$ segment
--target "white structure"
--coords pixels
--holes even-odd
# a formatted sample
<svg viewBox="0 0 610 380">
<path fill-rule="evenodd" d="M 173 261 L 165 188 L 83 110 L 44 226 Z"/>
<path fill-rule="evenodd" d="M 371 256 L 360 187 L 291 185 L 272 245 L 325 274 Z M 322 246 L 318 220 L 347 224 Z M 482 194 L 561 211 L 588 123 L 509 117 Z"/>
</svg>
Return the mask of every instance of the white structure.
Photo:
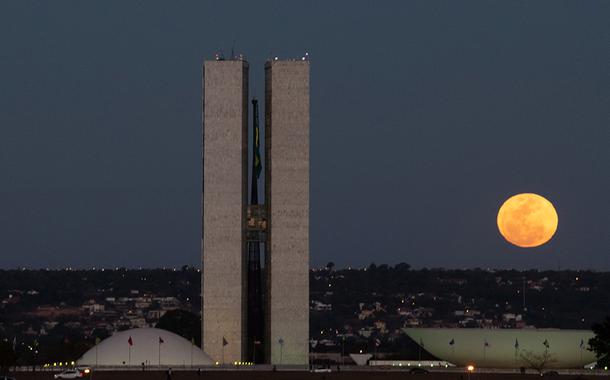
<svg viewBox="0 0 610 380">
<path fill-rule="evenodd" d="M 442 360 L 461 366 L 473 365 L 477 367 L 498 368 L 512 368 L 529 367 L 527 360 L 537 362 L 545 360 L 544 368 L 582 368 L 587 364 L 595 361 L 595 354 L 588 350 L 588 340 L 594 336 L 593 332 L 588 330 L 528 329 L 492 329 L 470 328 L 407 328 L 402 329 L 407 335 L 431 354 Z"/>
<path fill-rule="evenodd" d="M 147 366 L 178 367 L 185 366 L 207 366 L 213 364 L 212 360 L 200 348 L 184 338 L 169 331 L 153 328 L 139 328 L 118 332 L 104 340 L 86 352 L 82 357 L 77 360 L 78 365 L 97 366 L 139 366 L 143 363 Z"/>
<path fill-rule="evenodd" d="M 203 63 L 203 131 L 202 333 L 205 351 L 216 361 L 227 363 L 238 361 L 255 361 L 251 354 L 259 343 L 264 355 L 257 357 L 260 362 L 289 365 L 307 365 L 309 361 L 309 151 L 309 61 L 305 58 L 298 60 L 272 60 L 265 64 L 265 167 L 265 200 L 254 208 L 248 202 L 248 63 L 241 59 L 218 59 Z M 249 319 L 249 298 L 257 289 L 249 287 L 247 241 L 264 243 L 264 264 L 266 277 L 261 285 L 265 305 L 258 305 L 265 317 Z M 248 217 L 249 210 L 260 210 L 257 217 Z M 255 232 L 251 227 L 259 222 L 263 227 Z M 262 338 L 254 339 L 261 329 Z"/>
<path fill-rule="evenodd" d="M 308 364 L 309 316 L 309 126 L 310 103 L 309 80 L 310 68 L 308 60 L 271 60 L 265 64 L 265 136 L 266 170 L 265 185 L 269 224 L 267 261 L 266 265 L 268 278 L 267 290 L 267 347 L 271 364 Z"/>
<path fill-rule="evenodd" d="M 247 334 L 245 274 L 245 214 L 248 189 L 247 185 L 248 87 L 248 63 L 242 60 L 219 60 L 204 62 L 203 145 L 203 189 L 202 202 L 203 222 L 202 245 L 202 323 L 203 348 L 217 361 L 227 363 L 245 360 Z"/>
</svg>

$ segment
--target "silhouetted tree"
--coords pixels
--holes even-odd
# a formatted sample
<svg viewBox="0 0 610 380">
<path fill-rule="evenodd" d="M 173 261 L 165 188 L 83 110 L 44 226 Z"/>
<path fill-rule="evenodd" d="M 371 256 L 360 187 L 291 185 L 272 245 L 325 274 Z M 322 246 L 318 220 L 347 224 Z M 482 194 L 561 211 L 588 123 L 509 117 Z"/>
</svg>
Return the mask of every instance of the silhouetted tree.
<svg viewBox="0 0 610 380">
<path fill-rule="evenodd" d="M 599 367 L 610 366 L 610 316 L 607 316 L 604 322 L 600 323 L 596 323 L 592 325 L 592 329 L 596 336 L 592 338 L 588 341 L 591 351 L 595 352 L 597 360 L 597 366 Z"/>
<path fill-rule="evenodd" d="M 160 319 L 155 327 L 169 331 L 181 336 L 189 340 L 194 339 L 196 345 L 201 347 L 201 319 L 193 313 L 185 310 L 177 310 L 179 309 L 166 312 Z"/>
<path fill-rule="evenodd" d="M 542 375 L 544 370 L 547 368 L 547 365 L 556 361 L 551 353 L 550 354 L 547 348 L 542 354 L 537 354 L 531 351 L 525 350 L 520 350 L 519 357 L 524 364 L 528 367 L 537 371 Z"/>
<path fill-rule="evenodd" d="M 411 267 L 409 264 L 405 263 L 399 263 L 394 266 L 394 269 L 399 272 L 408 272 Z"/>
<path fill-rule="evenodd" d="M 18 357 L 14 350 L 9 342 L 2 340 L 0 342 L 0 371 L 3 375 L 7 375 L 8 371 L 10 367 L 16 365 Z"/>
</svg>

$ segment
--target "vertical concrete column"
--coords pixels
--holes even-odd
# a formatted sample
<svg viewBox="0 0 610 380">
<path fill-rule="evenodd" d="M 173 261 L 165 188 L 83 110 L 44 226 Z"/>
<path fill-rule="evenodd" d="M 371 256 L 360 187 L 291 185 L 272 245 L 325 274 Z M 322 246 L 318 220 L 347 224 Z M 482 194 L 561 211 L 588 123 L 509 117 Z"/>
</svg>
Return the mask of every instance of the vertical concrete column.
<svg viewBox="0 0 610 380">
<path fill-rule="evenodd" d="M 202 334 L 203 350 L 211 356 L 214 361 L 229 363 L 243 360 L 246 341 L 245 284 L 245 213 L 247 197 L 247 140 L 248 110 L 248 63 L 241 60 L 221 60 L 204 62 L 203 85 L 204 89 L 203 106 L 203 186 L 202 281 Z"/>
<path fill-rule="evenodd" d="M 272 364 L 308 364 L 309 316 L 309 61 L 268 61 L 265 68 L 266 76 L 265 138 L 266 156 L 266 197 L 269 223 L 268 238 L 268 253 L 266 257 L 267 283 L 267 348 Z"/>
</svg>

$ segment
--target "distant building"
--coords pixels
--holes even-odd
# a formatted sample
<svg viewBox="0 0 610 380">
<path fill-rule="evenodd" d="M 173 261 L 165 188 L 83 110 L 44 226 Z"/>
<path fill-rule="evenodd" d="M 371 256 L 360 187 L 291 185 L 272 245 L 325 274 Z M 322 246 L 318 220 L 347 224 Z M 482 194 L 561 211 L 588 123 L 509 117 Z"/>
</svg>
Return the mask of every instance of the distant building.
<svg viewBox="0 0 610 380">
<path fill-rule="evenodd" d="M 151 310 L 147 312 L 146 317 L 149 319 L 155 320 L 159 320 L 166 312 L 165 310 Z"/>
<path fill-rule="evenodd" d="M 319 301 L 315 301 L 315 300 L 311 302 L 311 309 L 315 311 L 332 311 L 332 304 L 326 304 Z"/>
<path fill-rule="evenodd" d="M 373 332 L 371 327 L 365 327 L 367 328 L 363 328 L 359 329 L 358 334 L 363 337 L 365 338 L 369 338 L 372 334 L 372 332 Z"/>
<path fill-rule="evenodd" d="M 374 316 L 375 311 L 373 310 L 364 309 L 359 312 L 358 317 L 360 320 L 364 320 L 373 316 Z"/>
<path fill-rule="evenodd" d="M 378 330 L 383 334 L 387 332 L 386 323 L 385 321 L 378 320 L 374 322 L 374 328 Z"/>
</svg>

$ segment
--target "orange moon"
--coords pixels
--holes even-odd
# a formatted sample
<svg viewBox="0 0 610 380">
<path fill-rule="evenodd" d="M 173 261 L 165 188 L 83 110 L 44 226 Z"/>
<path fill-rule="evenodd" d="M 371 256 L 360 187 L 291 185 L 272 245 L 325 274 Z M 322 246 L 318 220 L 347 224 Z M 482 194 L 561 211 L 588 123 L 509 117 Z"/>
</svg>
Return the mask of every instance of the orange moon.
<svg viewBox="0 0 610 380">
<path fill-rule="evenodd" d="M 521 193 L 513 196 L 506 200 L 500 208 L 497 217 L 497 222 L 498 228 L 502 236 L 509 242 L 517 246 L 525 248 L 536 247 L 548 242 L 556 232 L 558 224 L 558 215 L 552 203 L 545 198 L 539 195 L 531 193 Z"/>
</svg>

